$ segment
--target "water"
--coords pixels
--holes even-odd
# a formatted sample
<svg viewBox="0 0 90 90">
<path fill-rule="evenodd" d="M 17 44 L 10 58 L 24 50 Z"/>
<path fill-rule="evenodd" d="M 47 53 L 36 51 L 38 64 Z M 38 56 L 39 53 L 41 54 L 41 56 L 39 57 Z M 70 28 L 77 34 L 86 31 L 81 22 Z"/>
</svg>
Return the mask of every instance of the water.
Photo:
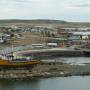
<svg viewBox="0 0 90 90">
<path fill-rule="evenodd" d="M 44 59 L 41 61 L 52 62 L 61 62 L 70 64 L 75 65 L 83 65 L 88 64 L 89 66 L 90 62 L 90 57 L 57 57 L 59 58 L 54 58 Z"/>
<path fill-rule="evenodd" d="M 81 65 L 90 64 L 90 57 L 68 57 L 66 58 L 62 58 L 65 60 L 61 62 L 63 62 L 75 65 Z"/>
<path fill-rule="evenodd" d="M 71 77 L 56 77 L 52 78 L 38 79 L 34 79 L 21 81 L 21 80 L 16 81 L 12 80 L 11 81 L 5 80 L 0 80 L 0 90 L 90 90 L 90 76 L 73 76 Z M 77 64 L 90 63 L 90 58 L 88 57 L 66 57 L 68 58 L 62 57 L 63 58 L 59 57 L 57 58 L 51 59 L 46 59 L 49 60 L 55 61 L 54 60 L 58 61 L 62 62 L 60 61 L 67 63 Z"/>
<path fill-rule="evenodd" d="M 58 78 L 60 77 L 55 78 L 51 78 L 41 79 L 35 79 L 27 81 L 2 81 L 4 80 L 0 81 L 0 90 L 90 90 L 90 76 L 80 77 L 82 76 L 74 76 L 72 77 L 62 77 Z"/>
</svg>

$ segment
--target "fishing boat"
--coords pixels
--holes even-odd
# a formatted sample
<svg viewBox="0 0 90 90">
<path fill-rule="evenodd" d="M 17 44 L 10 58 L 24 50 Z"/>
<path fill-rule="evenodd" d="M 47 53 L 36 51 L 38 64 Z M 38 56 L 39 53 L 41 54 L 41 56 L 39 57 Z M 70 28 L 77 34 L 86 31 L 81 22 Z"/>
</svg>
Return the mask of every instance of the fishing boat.
<svg viewBox="0 0 90 90">
<path fill-rule="evenodd" d="M 30 57 L 26 57 L 22 58 L 24 57 L 20 58 L 16 58 L 12 55 L 0 55 L 0 67 L 5 67 L 6 68 L 10 67 L 11 68 L 16 67 L 14 68 L 21 67 L 29 67 L 33 66 L 37 64 L 40 64 L 42 62 L 39 60 L 34 60 L 34 59 Z"/>
</svg>

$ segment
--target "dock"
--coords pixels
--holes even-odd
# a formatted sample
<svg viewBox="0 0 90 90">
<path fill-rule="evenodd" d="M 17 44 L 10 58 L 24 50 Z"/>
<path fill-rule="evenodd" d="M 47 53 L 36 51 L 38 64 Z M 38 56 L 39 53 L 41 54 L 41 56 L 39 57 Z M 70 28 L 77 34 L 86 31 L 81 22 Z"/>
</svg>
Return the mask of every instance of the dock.
<svg viewBox="0 0 90 90">
<path fill-rule="evenodd" d="M 29 50 L 17 52 L 13 53 L 16 55 L 30 56 L 38 57 L 42 57 L 55 56 L 75 56 L 73 57 L 78 56 L 84 56 L 88 53 L 89 55 L 90 51 L 90 50 L 82 49 L 77 49 L 77 50 L 69 48 L 51 48 L 49 49 L 43 49 L 33 50 Z"/>
</svg>

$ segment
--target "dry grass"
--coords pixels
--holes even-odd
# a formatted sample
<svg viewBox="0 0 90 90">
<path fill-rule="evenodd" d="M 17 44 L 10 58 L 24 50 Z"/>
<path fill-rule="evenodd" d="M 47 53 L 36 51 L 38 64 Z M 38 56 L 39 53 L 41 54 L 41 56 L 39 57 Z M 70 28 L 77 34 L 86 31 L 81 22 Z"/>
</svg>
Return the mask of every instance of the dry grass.
<svg viewBox="0 0 90 90">
<path fill-rule="evenodd" d="M 15 38 L 13 42 L 14 46 L 23 45 L 28 45 L 34 43 L 43 43 L 44 42 L 44 38 L 40 35 L 36 34 L 33 34 L 29 32 L 26 32 L 22 33 L 23 37 L 19 39 L 17 38 L 16 40 Z"/>
</svg>

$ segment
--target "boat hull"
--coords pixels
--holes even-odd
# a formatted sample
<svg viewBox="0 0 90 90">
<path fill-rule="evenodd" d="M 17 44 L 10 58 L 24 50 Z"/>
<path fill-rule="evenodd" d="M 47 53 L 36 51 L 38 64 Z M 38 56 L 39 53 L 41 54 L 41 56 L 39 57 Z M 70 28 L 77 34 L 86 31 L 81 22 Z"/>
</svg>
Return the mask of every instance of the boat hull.
<svg viewBox="0 0 90 90">
<path fill-rule="evenodd" d="M 27 67 L 32 66 L 38 64 L 42 63 L 41 62 L 36 60 L 28 61 L 14 61 L 4 60 L 0 60 L 0 67 L 13 67 L 11 68 L 16 67 Z"/>
</svg>

